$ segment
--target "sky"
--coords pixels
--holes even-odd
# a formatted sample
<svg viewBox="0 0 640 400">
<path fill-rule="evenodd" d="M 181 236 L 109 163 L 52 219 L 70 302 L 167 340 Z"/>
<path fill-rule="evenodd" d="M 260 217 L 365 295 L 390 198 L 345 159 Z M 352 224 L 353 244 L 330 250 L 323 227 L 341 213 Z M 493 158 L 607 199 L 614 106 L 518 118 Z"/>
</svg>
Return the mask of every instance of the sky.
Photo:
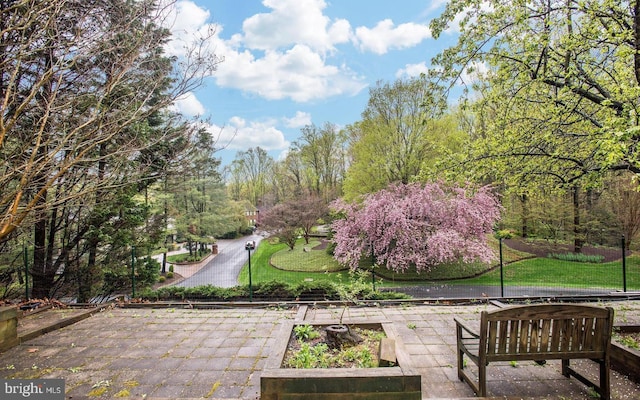
<svg viewBox="0 0 640 400">
<path fill-rule="evenodd" d="M 176 103 L 177 109 L 187 117 L 198 116 L 207 121 L 208 129 L 219 138 L 217 157 L 221 158 L 223 166 L 230 164 L 238 152 L 260 146 L 276 160 L 283 159 L 305 125 L 315 124 L 318 128 L 328 122 L 341 128 L 360 120 L 369 98 L 369 89 L 375 87 L 377 82 L 389 82 L 418 75 L 430 68 L 430 59 L 455 40 L 455 32 L 445 32 L 437 41 L 430 35 L 429 22 L 443 11 L 446 0 L 178 0 L 175 6 L 171 29 L 175 40 L 168 45 L 167 52 L 181 57 L 183 45 L 199 32 L 213 32 L 208 48 L 223 60 L 198 90 L 188 93 Z"/>
</svg>

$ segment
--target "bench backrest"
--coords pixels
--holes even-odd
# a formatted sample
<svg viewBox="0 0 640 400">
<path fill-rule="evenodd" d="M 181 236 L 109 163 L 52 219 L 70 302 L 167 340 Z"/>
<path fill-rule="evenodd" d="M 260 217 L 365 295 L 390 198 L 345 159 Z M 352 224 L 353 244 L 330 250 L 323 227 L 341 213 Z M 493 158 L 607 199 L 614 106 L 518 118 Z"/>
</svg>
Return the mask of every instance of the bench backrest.
<svg viewBox="0 0 640 400">
<path fill-rule="evenodd" d="M 493 311 L 482 311 L 481 316 L 480 339 L 480 357 L 488 361 L 508 361 L 520 359 L 530 359 L 534 360 L 553 359 L 587 358 L 602 359 L 608 354 L 613 324 L 613 309 L 609 307 L 601 307 L 586 305 L 560 304 L 542 304 L 510 307 Z"/>
</svg>

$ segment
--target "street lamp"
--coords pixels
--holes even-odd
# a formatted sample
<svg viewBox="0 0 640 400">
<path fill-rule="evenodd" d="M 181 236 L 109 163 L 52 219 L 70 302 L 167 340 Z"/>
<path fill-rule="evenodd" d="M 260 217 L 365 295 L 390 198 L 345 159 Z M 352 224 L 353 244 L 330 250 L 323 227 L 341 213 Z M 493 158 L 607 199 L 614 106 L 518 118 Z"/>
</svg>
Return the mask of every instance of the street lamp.
<svg viewBox="0 0 640 400">
<path fill-rule="evenodd" d="M 245 245 L 245 248 L 248 252 L 248 264 L 249 282 L 249 286 L 250 302 L 252 302 L 252 284 L 251 263 L 251 250 L 255 250 L 255 241 L 247 241 Z"/>
</svg>

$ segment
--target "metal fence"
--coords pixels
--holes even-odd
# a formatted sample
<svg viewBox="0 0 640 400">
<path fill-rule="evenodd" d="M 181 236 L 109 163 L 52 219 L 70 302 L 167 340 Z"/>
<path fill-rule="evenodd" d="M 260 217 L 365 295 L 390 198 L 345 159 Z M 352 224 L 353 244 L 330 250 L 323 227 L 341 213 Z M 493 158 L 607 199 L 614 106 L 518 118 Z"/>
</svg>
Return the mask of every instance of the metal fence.
<svg viewBox="0 0 640 400">
<path fill-rule="evenodd" d="M 200 262 L 179 264 L 168 263 L 171 274 L 165 275 L 163 285 L 182 288 L 209 286 L 221 288 L 249 287 L 250 300 L 254 300 L 255 288 L 266 282 L 279 282 L 291 285 L 309 285 L 333 282 L 343 287 L 368 286 L 374 291 L 393 291 L 405 293 L 415 298 L 442 299 L 508 298 L 525 297 L 606 296 L 617 293 L 628 293 L 640 290 L 640 258 L 624 250 L 625 244 L 623 239 L 619 248 L 584 246 L 579 254 L 574 253 L 572 247 L 546 241 L 526 241 L 519 239 L 497 240 L 499 258 L 491 268 L 467 266 L 440 266 L 440 272 L 428 274 L 395 274 L 366 262 L 360 271 L 352 272 L 340 267 L 329 254 L 330 243 L 324 238 L 314 238 L 308 243 L 301 239 L 292 250 L 281 244 L 276 245 L 258 234 L 238 240 L 222 240 L 217 243 L 217 249 Z M 278 293 L 272 293 L 270 300 L 278 300 Z M 448 275 L 447 267 L 456 272 Z"/>
</svg>

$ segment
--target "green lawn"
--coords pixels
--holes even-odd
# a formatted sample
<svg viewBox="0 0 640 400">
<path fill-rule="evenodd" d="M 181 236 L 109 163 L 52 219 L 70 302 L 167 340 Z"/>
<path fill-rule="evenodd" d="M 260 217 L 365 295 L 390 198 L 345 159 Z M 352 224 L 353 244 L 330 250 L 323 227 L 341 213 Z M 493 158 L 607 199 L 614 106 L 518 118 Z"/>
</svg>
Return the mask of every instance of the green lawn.
<svg viewBox="0 0 640 400">
<path fill-rule="evenodd" d="M 315 281 L 329 281 L 343 283 L 349 283 L 351 279 L 348 271 L 332 272 L 308 272 L 290 271 L 273 267 L 270 263 L 271 258 L 276 255 L 280 258 L 280 262 L 290 266 L 301 261 L 297 252 L 302 253 L 306 256 L 311 256 L 318 266 L 316 271 L 323 271 L 322 266 L 333 260 L 324 250 L 314 250 L 304 253 L 302 249 L 305 240 L 299 241 L 293 252 L 289 251 L 288 247 L 282 243 L 273 244 L 267 239 L 260 242 L 258 248 L 251 256 L 252 283 L 264 282 L 276 280 L 291 284 L 295 284 L 307 280 L 311 279 Z M 244 265 L 240 274 L 239 279 L 240 284 L 248 284 L 249 280 L 248 275 L 248 263 Z M 290 256 L 288 260 L 283 260 L 286 256 Z M 309 249 L 314 245 L 308 245 Z M 309 268 L 309 262 L 306 267 Z"/>
<path fill-rule="evenodd" d="M 560 287 L 585 287 L 619 289 L 623 289 L 623 282 L 622 261 L 598 264 L 574 262 L 545 258 L 534 258 L 520 261 L 504 266 L 504 286 L 537 286 Z M 627 289 L 632 290 L 640 289 L 640 256 L 627 257 L 626 269 Z M 453 284 L 478 285 L 500 285 L 500 269 L 498 268 L 476 278 L 460 280 L 447 281 L 446 283 Z"/>
<path fill-rule="evenodd" d="M 503 246 L 503 257 L 506 264 L 504 268 L 504 286 L 590 287 L 599 288 L 622 289 L 622 272 L 621 261 L 600 264 L 573 262 L 547 258 L 529 258 L 529 254 L 515 251 Z M 284 244 L 273 244 L 264 239 L 257 250 L 252 256 L 252 283 L 276 280 L 294 284 L 309 279 L 348 283 L 352 278 L 347 270 L 335 271 L 340 268 L 334 259 L 323 250 L 312 250 L 319 242 L 305 245 L 303 240 L 299 241 L 293 252 Z M 466 285 L 500 285 L 500 269 L 496 268 L 485 273 L 490 266 L 478 264 L 452 264 L 439 266 L 428 273 L 417 274 L 414 270 L 404 274 L 393 273 L 387 270 L 378 269 L 377 273 L 383 277 L 375 282 L 381 286 L 412 286 L 436 282 L 441 284 Z M 634 256 L 627 259 L 627 290 L 640 290 L 640 257 Z M 248 284 L 248 265 L 244 265 L 239 281 L 243 284 Z M 477 274 L 480 276 L 467 279 L 448 279 L 468 276 Z M 372 263 L 363 262 L 363 269 L 368 270 Z M 492 239 L 491 244 L 498 250 L 498 241 Z M 275 269 L 270 262 L 281 267 Z M 309 251 L 304 251 L 305 246 Z"/>
<path fill-rule="evenodd" d="M 271 258 L 271 264 L 282 270 L 302 272 L 333 272 L 346 271 L 346 267 L 342 266 L 324 250 L 314 250 L 312 249 L 322 243 L 318 240 L 311 239 L 309 244 L 305 244 L 304 240 L 299 240 L 297 245 L 291 250 L 287 248 L 282 249 L 274 253 Z"/>
</svg>

